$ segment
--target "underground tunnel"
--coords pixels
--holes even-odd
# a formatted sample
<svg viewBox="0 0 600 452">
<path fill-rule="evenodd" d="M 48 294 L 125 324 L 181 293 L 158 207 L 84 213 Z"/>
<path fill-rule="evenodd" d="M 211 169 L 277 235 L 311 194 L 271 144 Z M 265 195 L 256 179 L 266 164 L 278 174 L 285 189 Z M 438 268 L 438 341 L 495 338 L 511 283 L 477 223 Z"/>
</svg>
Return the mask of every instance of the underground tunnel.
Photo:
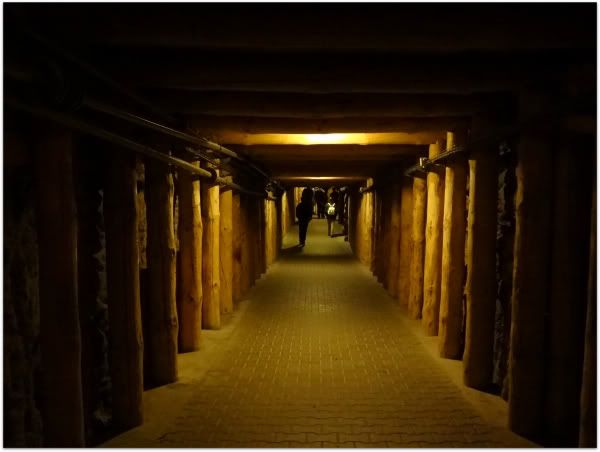
<svg viewBox="0 0 600 452">
<path fill-rule="evenodd" d="M 4 447 L 343 447 L 596 447 L 596 4 L 118 4 L 11 4 L 4 4 L 4 109 L 3 172 Z"/>
</svg>

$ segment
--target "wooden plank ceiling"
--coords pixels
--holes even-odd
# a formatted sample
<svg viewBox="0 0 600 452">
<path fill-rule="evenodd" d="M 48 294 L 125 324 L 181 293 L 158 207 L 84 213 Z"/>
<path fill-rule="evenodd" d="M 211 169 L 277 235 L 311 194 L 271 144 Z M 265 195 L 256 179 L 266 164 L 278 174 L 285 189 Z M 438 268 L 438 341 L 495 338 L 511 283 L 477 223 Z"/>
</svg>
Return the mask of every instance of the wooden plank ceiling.
<svg viewBox="0 0 600 452">
<path fill-rule="evenodd" d="M 335 176 L 353 178 L 370 176 L 383 166 L 412 164 L 417 156 L 426 154 L 428 144 L 443 136 L 446 130 L 467 126 L 473 114 L 511 114 L 517 90 L 529 84 L 544 82 L 563 75 L 579 65 L 595 63 L 595 9 L 593 5 L 541 4 L 345 4 L 177 4 L 106 4 L 86 5 L 64 4 L 60 5 L 10 5 L 47 34 L 126 85 L 143 94 L 163 110 L 183 118 L 189 126 L 209 138 L 244 153 L 282 180 L 302 181 L 294 178 Z M 326 135 L 334 133 L 344 138 L 339 142 Z"/>
</svg>

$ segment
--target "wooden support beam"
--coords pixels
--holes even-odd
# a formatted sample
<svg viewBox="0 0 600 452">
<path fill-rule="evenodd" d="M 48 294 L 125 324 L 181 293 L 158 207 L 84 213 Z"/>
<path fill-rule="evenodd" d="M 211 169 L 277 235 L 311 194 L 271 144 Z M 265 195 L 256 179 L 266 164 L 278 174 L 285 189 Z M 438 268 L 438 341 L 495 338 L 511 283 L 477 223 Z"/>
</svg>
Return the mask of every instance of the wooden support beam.
<svg viewBox="0 0 600 452">
<path fill-rule="evenodd" d="M 399 181 L 395 181 L 391 186 L 390 207 L 390 235 L 388 244 L 389 250 L 388 261 L 386 267 L 386 278 L 388 282 L 388 291 L 393 298 L 398 296 L 400 250 L 401 222 L 401 186 Z"/>
<path fill-rule="evenodd" d="M 191 174 L 186 171 L 179 171 L 178 176 L 179 210 L 179 223 L 178 227 L 179 245 L 178 257 L 180 261 L 178 277 L 177 299 L 179 328 L 179 352 L 187 352 L 199 350 L 201 342 L 202 308 L 203 297 L 202 286 L 202 240 L 203 228 L 201 214 L 200 181 L 192 178 Z M 194 166 L 199 166 L 199 162 L 193 162 Z"/>
<path fill-rule="evenodd" d="M 387 144 L 356 145 L 352 144 L 306 145 L 273 145 L 231 145 L 232 149 L 244 155 L 263 160 L 299 159 L 324 160 L 337 158 L 366 160 L 371 159 L 391 159 L 395 157 L 415 157 L 428 155 L 428 145 L 399 145 Z"/>
<path fill-rule="evenodd" d="M 243 271 L 241 273 L 241 292 L 242 298 L 247 292 L 252 285 L 251 276 L 253 275 L 252 260 L 250 241 L 249 202 L 249 199 L 247 195 L 240 194 L 241 218 L 240 224 L 241 228 L 241 267 Z"/>
<path fill-rule="evenodd" d="M 438 335 L 441 285 L 442 245 L 443 214 L 444 202 L 444 174 L 440 172 L 434 171 L 427 173 L 427 203 L 425 249 L 424 277 L 422 322 L 426 335 L 433 336 Z M 445 142 L 439 141 L 430 145 L 429 158 L 433 158 L 443 151 Z"/>
<path fill-rule="evenodd" d="M 253 134 L 270 133 L 292 133 L 313 134 L 336 133 L 401 132 L 409 133 L 449 131 L 458 130 L 467 127 L 469 119 L 465 117 L 351 117 L 325 118 L 305 118 L 271 117 L 266 118 L 251 116 L 236 116 L 190 115 L 188 121 L 189 125 L 194 129 L 212 132 L 222 133 L 226 131 L 235 131 L 239 133 Z"/>
<path fill-rule="evenodd" d="M 571 135 L 563 135 L 556 150 L 554 165 L 555 183 L 553 201 L 552 271 L 547 326 L 547 356 L 545 373 L 546 397 L 544 412 L 546 437 L 544 444 L 553 447 L 577 447 L 579 438 L 580 395 L 583 363 L 589 256 L 590 212 L 592 186 L 595 175 L 594 165 L 580 165 L 583 160 L 589 158 L 589 149 L 593 144 L 574 141 Z"/>
<path fill-rule="evenodd" d="M 112 152 L 104 192 L 104 219 L 106 235 L 106 252 L 107 292 L 109 327 L 109 359 L 112 389 L 113 417 L 115 424 L 120 428 L 128 429 L 143 424 L 143 406 L 142 402 L 143 384 L 143 347 L 139 269 L 136 157 L 120 149 L 116 149 Z"/>
<path fill-rule="evenodd" d="M 597 312 L 597 261 L 597 236 L 596 221 L 597 217 L 596 191 L 594 187 L 592 198 L 591 225 L 588 276 L 586 323 L 583 374 L 580 399 L 581 407 L 580 416 L 579 447 L 593 448 L 597 447 Z"/>
<path fill-rule="evenodd" d="M 207 131 L 196 131 L 209 139 L 227 146 L 238 145 L 250 146 L 255 145 L 313 145 L 328 144 L 327 140 L 336 140 L 334 144 L 357 145 L 426 145 L 439 139 L 445 139 L 445 131 L 408 133 L 401 132 L 379 133 L 363 133 L 343 134 L 333 137 L 321 134 L 312 135 L 283 133 L 279 134 L 272 133 L 262 134 L 248 134 L 235 131 Z"/>
<path fill-rule="evenodd" d="M 201 195 L 203 230 L 202 251 L 202 273 L 203 293 L 202 316 L 202 327 L 205 329 L 220 329 L 221 324 L 220 315 L 221 311 L 220 304 L 220 212 L 219 204 L 220 198 L 220 190 L 218 185 L 211 185 L 209 181 L 201 182 Z"/>
<path fill-rule="evenodd" d="M 178 325 L 176 299 L 176 277 L 175 244 L 173 214 L 174 190 L 172 174 L 163 162 L 146 161 L 146 180 L 148 231 L 147 253 L 148 257 L 148 309 L 150 328 L 148 337 L 150 341 L 147 345 L 150 352 L 147 356 L 151 356 L 150 365 L 150 379 L 153 384 L 160 385 L 171 383 L 177 380 Z"/>
<path fill-rule="evenodd" d="M 427 185 L 425 179 L 413 178 L 413 219 L 411 235 L 412 248 L 410 267 L 410 282 L 408 307 L 410 317 L 414 319 L 420 319 L 422 315 L 423 302 L 424 274 L 425 236 L 426 209 L 427 201 Z"/>
<path fill-rule="evenodd" d="M 42 368 L 42 385 L 43 403 L 41 408 L 44 431 L 44 445 L 48 447 L 85 447 L 81 367 L 81 346 L 77 286 L 77 224 L 72 170 L 73 136 L 69 131 L 57 129 L 45 129 L 39 134 L 35 147 L 34 169 L 36 177 L 36 207 L 39 266 L 40 334 Z"/>
<path fill-rule="evenodd" d="M 553 177 L 551 153 L 552 145 L 552 124 L 547 115 L 551 109 L 551 101 L 544 93 L 530 91 L 522 94 L 520 112 L 523 121 L 533 117 L 539 120 L 521 132 L 518 146 L 517 191 L 515 198 L 516 224 L 514 250 L 514 259 L 510 346 L 509 363 L 509 427 L 515 432 L 532 440 L 540 440 L 542 436 L 545 379 L 544 370 L 546 323 L 545 315 L 548 305 L 550 278 L 551 228 L 547 227 L 551 219 L 551 198 Z"/>
<path fill-rule="evenodd" d="M 233 312 L 233 276 L 232 272 L 233 268 L 233 225 L 232 220 L 233 198 L 233 194 L 232 190 L 228 189 L 220 192 L 219 206 L 220 212 L 219 230 L 220 278 L 220 306 L 221 314 L 229 313 Z M 231 176 L 227 176 L 225 180 L 232 181 Z"/>
<path fill-rule="evenodd" d="M 497 109 L 506 104 L 508 96 L 436 94 L 351 93 L 317 94 L 290 92 L 263 92 L 241 91 L 237 92 L 221 91 L 168 90 L 152 95 L 153 100 L 167 110 L 187 115 L 198 115 L 227 117 L 247 116 L 261 118 L 296 118 L 300 119 L 373 118 L 389 117 L 393 118 L 464 117 Z"/>
<path fill-rule="evenodd" d="M 494 323 L 497 287 L 496 278 L 496 257 L 495 245 L 496 241 L 497 205 L 497 150 L 483 145 L 474 144 L 469 159 L 469 196 L 465 258 L 467 267 L 467 276 L 465 288 L 466 300 L 466 321 L 465 344 L 463 360 L 463 378 L 466 386 L 481 389 L 486 388 L 492 383 L 493 369 L 493 357 Z M 477 121 L 473 127 L 473 135 L 484 134 L 487 124 Z"/>
<path fill-rule="evenodd" d="M 401 193 L 400 202 L 401 206 L 400 215 L 399 269 L 397 277 L 398 281 L 397 295 L 401 305 L 408 308 L 410 296 L 410 283 L 412 251 L 413 242 L 412 241 L 413 215 L 413 179 L 403 176 L 401 178 Z"/>
<path fill-rule="evenodd" d="M 466 201 L 466 161 L 462 158 L 447 164 L 445 172 L 445 186 L 442 249 L 442 264 L 439 327 L 439 348 L 441 358 L 460 359 L 462 354 L 461 333 L 463 314 L 462 304 L 463 295 L 465 235 L 466 223 L 465 207 Z M 446 148 L 450 149 L 457 145 L 463 145 L 465 137 L 457 137 L 455 133 L 448 132 Z"/>
<path fill-rule="evenodd" d="M 100 401 L 100 394 L 97 388 L 102 378 L 97 369 L 98 358 L 94 348 L 97 336 L 97 326 L 95 322 L 98 311 L 98 298 L 103 296 L 101 274 L 98 269 L 104 266 L 103 246 L 104 224 L 102 213 L 103 196 L 100 191 L 104 189 L 104 153 L 93 148 L 93 142 L 80 140 L 73 156 L 74 180 L 76 195 L 77 225 L 77 263 L 79 315 L 82 347 L 81 352 L 82 383 L 86 444 L 95 443 L 94 412 Z"/>
<path fill-rule="evenodd" d="M 242 239 L 243 232 L 242 227 L 243 215 L 241 211 L 241 203 L 240 194 L 234 191 L 232 201 L 232 233 L 233 237 L 232 244 L 233 248 L 232 253 L 232 295 L 234 304 L 242 300 L 242 272 L 247 270 L 242 265 Z"/>
</svg>

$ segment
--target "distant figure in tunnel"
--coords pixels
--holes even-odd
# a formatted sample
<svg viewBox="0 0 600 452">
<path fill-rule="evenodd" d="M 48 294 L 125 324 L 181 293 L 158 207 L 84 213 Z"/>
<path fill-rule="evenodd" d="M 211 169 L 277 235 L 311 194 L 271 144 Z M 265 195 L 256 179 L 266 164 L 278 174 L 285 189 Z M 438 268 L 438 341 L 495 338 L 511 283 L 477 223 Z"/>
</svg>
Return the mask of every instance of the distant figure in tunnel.
<svg viewBox="0 0 600 452">
<path fill-rule="evenodd" d="M 320 218 L 325 218 L 325 206 L 327 199 L 327 198 L 326 194 L 324 190 L 320 188 L 316 188 L 314 193 L 315 201 L 317 205 L 317 218 L 322 219 Z"/>
<path fill-rule="evenodd" d="M 327 217 L 328 227 L 328 236 L 333 237 L 333 229 L 337 212 L 336 201 L 332 193 L 328 202 L 325 207 Z"/>
<path fill-rule="evenodd" d="M 305 188 L 302 193 L 300 202 L 296 208 L 296 217 L 298 218 L 299 228 L 299 243 L 301 247 L 305 245 L 306 236 L 308 225 L 312 218 L 313 210 L 313 191 L 309 188 Z"/>
</svg>

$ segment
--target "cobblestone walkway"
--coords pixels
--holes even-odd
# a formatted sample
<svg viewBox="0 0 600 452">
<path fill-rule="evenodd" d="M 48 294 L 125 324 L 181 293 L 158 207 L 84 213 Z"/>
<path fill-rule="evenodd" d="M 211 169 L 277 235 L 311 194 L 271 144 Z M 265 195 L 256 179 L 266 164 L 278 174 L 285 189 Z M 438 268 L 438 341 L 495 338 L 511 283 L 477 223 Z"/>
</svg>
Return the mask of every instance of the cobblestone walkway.
<svg viewBox="0 0 600 452">
<path fill-rule="evenodd" d="M 487 425 L 410 330 L 404 327 L 402 317 L 379 284 L 352 256 L 343 238 L 327 238 L 325 221 L 312 221 L 306 247 L 301 250 L 292 248 L 297 241 L 296 235 L 286 237 L 283 256 L 253 290 L 249 304 L 233 334 L 185 402 L 168 431 L 142 446 L 183 447 L 522 447 L 528 444 L 507 430 Z M 117 441 L 110 445 L 126 445 Z"/>
</svg>

